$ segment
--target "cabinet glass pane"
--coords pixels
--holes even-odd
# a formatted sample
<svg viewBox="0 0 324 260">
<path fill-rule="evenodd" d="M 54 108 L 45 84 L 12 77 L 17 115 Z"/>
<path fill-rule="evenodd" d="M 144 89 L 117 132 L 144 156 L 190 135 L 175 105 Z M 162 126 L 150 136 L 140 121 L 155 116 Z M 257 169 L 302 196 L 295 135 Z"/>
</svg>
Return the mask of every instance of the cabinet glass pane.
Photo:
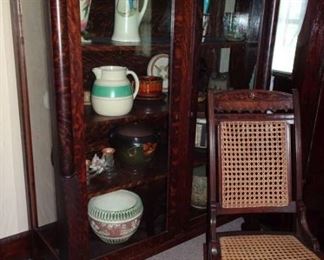
<svg viewBox="0 0 324 260">
<path fill-rule="evenodd" d="M 115 148 L 114 159 L 114 169 L 97 174 L 90 169 L 90 178 L 88 186 L 88 198 L 121 189 L 127 189 L 139 195 L 143 203 L 144 210 L 139 227 L 129 240 L 118 245 L 104 244 L 94 233 L 90 232 L 90 248 L 91 256 L 95 257 L 158 234 L 166 230 L 167 202 L 167 189 L 169 165 L 168 159 L 169 117 L 169 77 L 171 9 L 171 1 L 122 0 L 108 1 L 93 0 L 90 7 L 88 23 L 83 29 L 82 49 L 83 77 L 84 88 L 86 129 L 85 133 L 86 157 L 90 162 L 95 154 L 101 159 L 103 148 L 110 147 Z M 131 93 L 136 94 L 137 88 L 136 76 L 139 80 L 139 90 L 134 100 L 129 113 L 118 112 L 126 107 L 119 101 L 126 95 L 121 89 L 115 89 L 129 80 L 131 87 Z M 105 70 L 116 70 L 116 67 L 101 68 L 104 66 L 117 66 L 127 68 L 123 79 L 117 79 Z M 114 99 L 115 103 L 105 104 L 102 111 L 96 107 L 97 97 Z M 93 68 L 99 68 L 100 73 L 93 73 Z M 117 110 L 117 115 L 112 115 L 112 109 Z M 136 74 L 126 75 L 129 70 Z"/>
<path fill-rule="evenodd" d="M 207 14 L 203 20 L 205 19 L 203 36 L 201 46 L 199 91 L 204 92 L 209 88 L 220 90 L 226 90 L 248 88 L 254 88 L 254 82 L 255 66 L 257 59 L 257 55 L 261 16 L 263 8 L 263 1 L 259 1 L 251 0 L 247 1 L 237 0 L 224 0 L 220 1 L 210 1 L 210 5 Z"/>
<path fill-rule="evenodd" d="M 202 23 L 200 28 L 202 37 L 199 45 L 199 68 L 197 84 L 198 89 L 197 110 L 195 126 L 195 133 L 194 150 L 193 155 L 194 159 L 192 185 L 192 193 L 197 189 L 197 168 L 207 166 L 208 151 L 207 148 L 202 146 L 207 134 L 206 123 L 207 93 L 208 89 L 212 89 L 220 91 L 225 91 L 239 89 L 255 88 L 255 81 L 256 67 L 258 56 L 258 47 L 260 43 L 261 25 L 265 1 L 255 0 L 222 0 L 218 1 L 206 0 L 201 2 Z M 191 207 L 192 220 L 198 215 L 203 215 L 203 210 L 199 210 L 195 205 Z"/>
</svg>

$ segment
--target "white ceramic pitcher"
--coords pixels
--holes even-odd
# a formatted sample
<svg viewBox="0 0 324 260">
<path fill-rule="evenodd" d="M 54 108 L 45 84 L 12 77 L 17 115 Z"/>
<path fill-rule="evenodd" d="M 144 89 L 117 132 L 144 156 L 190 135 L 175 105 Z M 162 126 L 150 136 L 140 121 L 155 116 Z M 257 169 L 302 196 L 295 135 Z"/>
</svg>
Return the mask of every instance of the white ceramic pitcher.
<svg viewBox="0 0 324 260">
<path fill-rule="evenodd" d="M 112 41 L 123 42 L 140 42 L 139 29 L 140 24 L 145 12 L 147 8 L 148 0 L 144 0 L 143 6 L 141 11 L 139 11 L 139 5 L 138 0 L 115 0 L 115 10 L 114 27 L 114 31 L 112 37 Z"/>
<path fill-rule="evenodd" d="M 95 112 L 101 115 L 108 116 L 121 116 L 126 114 L 130 112 L 132 108 L 133 102 L 138 92 L 139 88 L 139 81 L 137 76 L 135 72 L 129 70 L 125 67 L 117 66 L 104 66 L 100 67 L 97 67 L 92 70 L 96 77 L 95 81 L 92 88 L 91 101 L 93 108 Z M 133 88 L 127 77 L 128 73 L 134 78 L 135 82 L 135 89 L 133 92 Z"/>
</svg>

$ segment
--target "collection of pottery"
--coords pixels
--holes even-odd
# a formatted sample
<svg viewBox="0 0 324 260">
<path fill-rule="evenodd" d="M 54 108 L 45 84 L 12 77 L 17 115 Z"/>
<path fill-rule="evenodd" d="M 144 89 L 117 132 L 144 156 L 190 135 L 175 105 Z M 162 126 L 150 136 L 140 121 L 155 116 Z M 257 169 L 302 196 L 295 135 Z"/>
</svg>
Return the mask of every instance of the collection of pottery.
<svg viewBox="0 0 324 260">
<path fill-rule="evenodd" d="M 95 78 L 91 91 L 84 91 L 84 105 L 90 105 L 97 114 L 105 116 L 122 116 L 128 114 L 131 110 L 136 97 L 148 100 L 160 98 L 162 94 L 162 86 L 165 80 L 154 75 L 145 76 L 138 78 L 137 74 L 126 67 L 111 65 L 92 68 Z M 119 190 L 90 198 L 88 205 L 88 214 L 90 226 L 96 235 L 105 243 L 116 244 L 125 242 L 137 231 L 143 212 L 143 206 L 141 198 L 135 193 L 127 190 Z M 86 162 L 89 179 L 105 172 L 115 172 L 114 154 L 120 164 L 131 167 L 141 168 L 146 166 L 151 162 L 155 155 L 158 143 L 158 137 L 150 127 L 137 123 L 132 123 L 115 128 L 111 134 L 110 141 L 113 147 L 103 149 L 101 158 L 96 155 Z M 140 42 L 139 29 L 140 24 L 148 5 L 148 0 L 143 0 L 143 8 L 139 11 L 139 0 L 115 0 L 114 26 L 112 40 L 114 44 L 130 43 L 132 44 Z M 80 0 L 80 15 L 82 42 L 86 43 L 90 42 L 87 38 L 88 34 L 86 30 L 89 17 L 90 9 L 92 0 Z M 134 87 L 129 80 L 128 75 L 132 76 L 134 80 Z"/>
<path fill-rule="evenodd" d="M 158 54 L 152 58 L 148 67 L 148 76 L 143 77 L 139 80 L 135 72 L 129 70 L 125 67 L 112 65 L 97 67 L 92 70 L 95 75 L 95 80 L 91 92 L 87 91 L 84 92 L 84 104 L 89 105 L 91 104 L 95 112 L 100 115 L 107 116 L 122 116 L 127 114 L 131 111 L 135 97 L 139 91 L 138 99 L 147 100 L 159 100 L 163 98 L 162 91 L 162 85 L 165 92 L 167 82 L 168 64 L 168 54 Z M 139 34 L 139 27 L 148 6 L 148 0 L 144 0 L 140 10 L 138 0 L 115 0 L 114 23 L 113 33 L 111 39 L 114 44 L 122 44 L 129 43 L 132 45 L 141 41 Z M 80 8 L 80 18 L 82 42 L 87 43 L 92 41 L 88 39 L 87 27 L 92 0 L 79 0 Z M 133 76 L 135 83 L 134 89 L 126 76 L 130 74 Z M 157 70 L 163 74 L 160 75 L 153 70 Z"/>
<path fill-rule="evenodd" d="M 143 212 L 143 206 L 141 198 L 136 193 L 126 190 L 119 190 L 108 193 L 91 198 L 88 204 L 88 214 L 90 226 L 96 235 L 103 241 L 110 244 L 118 244 L 127 241 L 137 230 L 139 226 Z"/>
</svg>

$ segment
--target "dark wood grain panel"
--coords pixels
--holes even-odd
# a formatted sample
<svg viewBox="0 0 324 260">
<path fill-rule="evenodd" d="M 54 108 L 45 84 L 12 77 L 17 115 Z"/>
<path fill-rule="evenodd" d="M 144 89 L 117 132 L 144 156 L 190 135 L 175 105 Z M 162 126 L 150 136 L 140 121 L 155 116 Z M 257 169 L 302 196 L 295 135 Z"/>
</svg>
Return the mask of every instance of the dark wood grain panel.
<svg viewBox="0 0 324 260">
<path fill-rule="evenodd" d="M 68 59 L 63 53 L 68 53 L 67 38 L 67 30 L 65 9 L 64 2 L 60 3 L 56 1 L 51 1 L 51 15 L 53 35 L 52 33 L 53 51 L 54 55 L 53 59 L 54 69 L 55 86 L 56 106 L 58 108 L 57 115 L 58 140 L 60 147 L 58 148 L 61 152 L 62 172 L 63 175 L 70 175 L 74 172 L 72 160 L 73 162 L 72 142 L 71 138 L 72 136 L 71 108 L 70 107 L 70 89 L 66 87 L 69 83 L 68 66 Z M 61 30 L 65 31 L 64 35 Z M 60 44 L 64 42 L 64 46 Z"/>
<path fill-rule="evenodd" d="M 174 6 L 174 11 L 177 15 L 174 22 L 173 35 L 171 74 L 171 105 L 170 110 L 171 112 L 170 139 L 169 143 L 171 160 L 170 168 L 169 209 L 169 216 L 168 223 L 170 228 L 177 229 L 187 224 L 190 209 L 191 179 L 187 177 L 192 168 L 192 155 L 190 151 L 193 147 L 194 133 L 194 121 L 193 117 L 194 113 L 191 113 L 192 102 L 197 101 L 197 89 L 193 89 L 198 76 L 198 71 L 196 66 L 198 59 L 198 52 L 194 52 L 194 46 L 200 42 L 199 32 L 195 30 L 198 22 L 195 18 L 199 15 L 198 5 L 197 1 L 175 1 Z M 177 212 L 182 212 L 182 218 L 175 217 Z"/>
<path fill-rule="evenodd" d="M 324 216 L 324 208 L 323 204 L 324 194 L 323 190 L 324 182 L 324 168 L 323 164 L 324 156 L 324 140 L 323 136 L 324 128 L 324 62 L 323 58 L 324 54 L 324 0 L 319 1 L 309 0 L 303 25 L 301 29 L 297 43 L 295 62 L 293 72 L 293 86 L 297 87 L 301 94 L 300 105 L 301 103 L 301 116 L 303 155 L 304 177 L 306 181 L 305 190 L 305 201 L 311 221 L 310 226 L 311 230 L 318 236 L 321 246 L 324 247 L 324 229 L 322 224 Z"/>
<path fill-rule="evenodd" d="M 57 189 L 56 190 L 58 207 L 59 227 L 61 231 L 60 249 L 60 257 L 71 259 L 84 259 L 88 253 L 87 236 L 88 232 L 87 225 L 86 203 L 87 199 L 86 194 L 86 176 L 84 164 L 85 160 L 84 151 L 84 125 L 83 102 L 82 73 L 80 37 L 79 1 L 75 0 L 64 1 L 52 0 L 50 2 L 52 33 L 52 40 L 53 52 L 55 104 L 56 112 L 55 116 L 57 124 L 57 136 L 54 136 L 55 144 L 54 156 Z"/>
<path fill-rule="evenodd" d="M 51 10 L 52 14 L 51 18 L 53 34 L 52 33 L 53 53 L 54 75 L 55 79 L 54 84 L 55 88 L 56 114 L 57 119 L 58 139 L 59 150 L 60 150 L 62 173 L 65 176 L 70 176 L 76 173 L 82 175 L 82 168 L 79 167 L 81 161 L 84 161 L 82 156 L 83 146 L 82 142 L 83 134 L 83 95 L 81 82 L 82 78 L 80 71 L 82 67 L 81 62 L 81 49 L 76 47 L 80 44 L 79 16 L 76 11 L 78 6 L 78 1 L 57 1 L 53 0 L 51 3 Z M 72 137 L 76 139 L 72 143 Z M 73 48 L 73 52 L 69 51 Z"/>
<path fill-rule="evenodd" d="M 293 107 L 293 103 L 292 101 L 291 94 L 280 92 L 274 91 L 269 93 L 269 92 L 262 90 L 253 90 L 249 91 L 243 90 L 237 91 L 229 91 L 225 92 L 219 91 L 215 91 L 214 98 L 214 104 L 215 111 L 224 111 L 229 112 L 234 111 L 238 113 L 243 112 L 249 112 L 257 111 L 264 112 L 269 109 L 270 109 L 274 112 L 285 110 L 283 111 L 291 111 Z"/>
<path fill-rule="evenodd" d="M 60 230 L 60 234 L 58 238 L 59 248 L 59 255 L 61 259 L 88 259 L 87 255 L 89 254 L 88 239 L 88 227 L 87 204 L 88 199 L 87 196 L 87 188 L 75 174 L 73 177 L 67 178 L 62 178 L 57 182 L 60 188 L 55 192 L 61 193 L 62 198 L 60 199 L 59 203 L 64 203 L 65 208 L 59 208 L 58 211 L 59 215 L 58 230 Z"/>
<path fill-rule="evenodd" d="M 324 63 L 322 58 L 324 53 L 324 14 L 323 9 L 324 5 L 324 1 L 309 1 L 305 18 L 298 41 L 297 46 L 295 64 L 293 72 L 293 80 L 294 84 L 299 90 L 302 98 L 300 102 L 301 103 L 302 125 L 303 135 L 304 159 L 306 172 L 308 172 L 310 167 L 314 167 L 315 172 L 324 170 L 323 166 L 321 165 L 322 159 L 318 158 L 312 162 L 310 161 L 313 156 L 322 156 L 324 153 L 321 153 L 323 137 L 322 139 L 318 134 L 316 140 L 314 134 L 315 132 L 320 133 L 322 124 L 321 115 L 323 115 L 323 101 L 324 77 Z"/>
<path fill-rule="evenodd" d="M 19 260 L 28 259 L 33 256 L 32 255 L 32 233 L 31 231 L 27 231 L 7 238 L 1 239 L 0 240 L 0 258 L 3 259 L 15 259 Z"/>
</svg>

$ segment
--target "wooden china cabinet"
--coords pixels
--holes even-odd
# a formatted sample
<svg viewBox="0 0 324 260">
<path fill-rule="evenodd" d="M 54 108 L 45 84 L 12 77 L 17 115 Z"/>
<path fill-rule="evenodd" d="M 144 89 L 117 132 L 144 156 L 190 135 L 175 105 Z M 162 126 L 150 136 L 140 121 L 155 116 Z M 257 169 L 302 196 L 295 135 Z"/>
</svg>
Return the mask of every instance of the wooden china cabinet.
<svg viewBox="0 0 324 260">
<path fill-rule="evenodd" d="M 81 43 L 79 0 L 51 0 L 48 7 L 50 12 L 54 71 L 54 87 L 52 95 L 55 109 L 53 113 L 54 143 L 53 158 L 56 174 L 58 222 L 38 229 L 37 233 L 44 246 L 48 249 L 43 252 L 46 259 L 52 258 L 67 259 L 142 259 L 200 234 L 206 230 L 206 209 L 198 209 L 191 206 L 192 169 L 207 164 L 206 151 L 202 148 L 195 148 L 195 140 L 196 118 L 204 116 L 205 107 L 204 96 L 212 73 L 220 68 L 222 62 L 229 64 L 227 70 L 227 89 L 254 87 L 266 88 L 268 79 L 278 1 L 241 0 L 231 1 L 219 0 L 211 1 L 209 23 L 205 39 L 202 43 L 202 22 L 203 6 L 202 1 L 170 0 L 165 1 L 151 0 L 140 27 L 141 43 L 134 45 L 114 43 L 111 39 L 114 22 L 114 1 L 92 0 L 87 32 L 92 43 Z M 97 115 L 90 106 L 84 104 L 84 91 L 91 91 L 94 79 L 92 68 L 105 65 L 115 65 L 124 66 L 141 76 L 147 74 L 147 68 L 152 58 L 167 53 L 169 62 L 167 87 L 162 100 L 136 100 L 130 113 L 124 116 L 108 117 Z M 134 173 L 121 165 L 117 166 L 117 174 L 110 179 L 101 174 L 87 182 L 85 161 L 111 144 L 110 133 L 113 128 L 133 122 L 140 122 L 151 126 L 160 136 L 158 151 L 153 161 L 146 168 Z M 87 215 L 88 200 L 94 196 L 107 193 L 119 189 L 127 189 L 137 193 L 142 199 L 144 206 L 144 213 L 139 229 L 127 242 L 116 245 L 105 244 L 91 230 Z M 227 41 L 223 36 L 223 18 L 227 2 L 231 2 L 235 12 L 245 13 L 248 20 L 244 39 L 239 41 Z M 219 225 L 229 220 L 225 218 Z M 197 102 L 199 96 L 203 102 Z"/>
</svg>

